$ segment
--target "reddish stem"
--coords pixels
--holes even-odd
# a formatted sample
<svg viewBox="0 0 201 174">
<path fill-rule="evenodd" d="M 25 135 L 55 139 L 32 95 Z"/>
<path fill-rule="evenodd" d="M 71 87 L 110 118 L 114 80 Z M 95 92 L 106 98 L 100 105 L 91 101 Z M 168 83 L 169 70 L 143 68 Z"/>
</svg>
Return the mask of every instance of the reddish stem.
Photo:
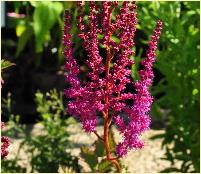
<svg viewBox="0 0 201 174">
<path fill-rule="evenodd" d="M 109 137 L 108 139 L 109 128 L 110 124 L 109 123 L 110 120 L 107 118 L 106 120 L 105 118 L 104 129 L 104 141 L 106 149 L 106 154 L 107 160 L 112 162 L 115 166 L 119 174 L 121 171 L 121 169 L 119 164 L 117 160 L 118 158 L 119 157 L 113 158 L 111 156 L 110 152 Z"/>
<path fill-rule="evenodd" d="M 109 127 L 111 123 L 113 114 L 109 116 L 108 107 L 106 110 L 102 112 L 104 120 L 104 141 L 106 150 L 106 154 L 107 160 L 112 162 L 116 168 L 118 173 L 122 172 L 121 171 L 121 168 L 117 160 L 119 158 L 113 158 L 111 157 L 110 148 L 108 133 L 109 133 Z M 110 65 L 112 58 L 113 60 L 114 54 L 114 50 L 111 54 L 111 50 L 109 46 L 107 44 L 106 47 L 106 64 L 105 68 L 106 74 L 106 87 L 105 92 L 106 90 L 104 101 L 105 99 L 105 105 L 107 106 L 109 102 L 109 87 L 110 69 Z M 110 14 L 110 18 L 111 18 L 112 11 L 115 9 L 113 7 Z M 110 31 L 109 36 L 110 34 L 109 38 L 112 34 Z M 109 20 L 109 24 L 110 26 L 111 20 Z"/>
<path fill-rule="evenodd" d="M 121 168 L 117 160 L 118 158 L 119 157 L 113 158 L 111 157 L 109 141 L 108 132 L 109 134 L 109 127 L 111 123 L 112 119 L 112 115 L 109 116 L 108 110 L 107 108 L 105 112 L 101 112 L 103 113 L 104 121 L 105 119 L 104 126 L 104 141 L 106 150 L 106 154 L 107 160 L 112 162 L 116 168 L 119 174 L 121 172 Z M 108 47 L 106 47 L 107 54 L 106 69 L 106 87 L 105 104 L 107 105 L 109 101 L 108 99 L 109 97 L 108 93 L 109 87 L 109 77 L 110 73 L 109 75 L 110 69 L 110 63 L 113 56 L 112 54 L 111 56 L 110 48 Z"/>
</svg>

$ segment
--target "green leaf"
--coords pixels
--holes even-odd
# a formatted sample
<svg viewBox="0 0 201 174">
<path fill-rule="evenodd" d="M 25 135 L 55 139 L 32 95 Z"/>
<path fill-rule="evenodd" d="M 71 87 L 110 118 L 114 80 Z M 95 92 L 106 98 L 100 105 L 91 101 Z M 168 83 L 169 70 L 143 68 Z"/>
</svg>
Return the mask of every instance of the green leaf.
<svg viewBox="0 0 201 174">
<path fill-rule="evenodd" d="M 111 36 L 111 40 L 112 40 L 117 44 L 121 43 L 120 42 L 120 39 L 114 36 Z"/>
<path fill-rule="evenodd" d="M 2 59 L 1 60 L 1 70 L 5 69 L 11 66 L 15 65 L 16 64 L 12 63 L 9 61 Z"/>
<path fill-rule="evenodd" d="M 97 164 L 98 164 L 98 160 L 96 154 L 91 150 L 87 147 L 86 146 L 82 146 L 81 149 L 81 157 L 83 157 L 92 170 L 93 171 L 94 171 Z"/>
<path fill-rule="evenodd" d="M 17 58 L 24 49 L 28 41 L 31 37 L 33 33 L 33 29 L 32 26 L 28 26 L 20 36 L 18 41 L 16 55 Z"/>
<path fill-rule="evenodd" d="M 33 17 L 34 25 L 34 32 L 36 39 L 36 51 L 37 53 L 42 52 L 43 48 L 43 43 L 46 41 L 45 38 L 51 28 L 53 27 L 57 20 L 63 9 L 63 7 L 61 3 L 59 2 L 41 2 L 36 6 Z"/>
<path fill-rule="evenodd" d="M 57 18 L 59 15 L 60 15 L 63 10 L 63 6 L 61 2 L 53 2 L 53 6 L 52 7 L 54 12 Z"/>
<path fill-rule="evenodd" d="M 197 89 L 193 89 L 192 94 L 195 95 L 199 93 L 199 90 Z"/>
<path fill-rule="evenodd" d="M 19 38 L 22 34 L 26 29 L 25 25 L 17 25 L 16 30 L 16 34 Z"/>
<path fill-rule="evenodd" d="M 33 17 L 34 25 L 34 32 L 36 39 L 36 52 L 42 52 L 43 48 L 43 44 L 45 40 L 45 37 L 49 30 L 54 24 L 56 19 L 51 8 L 52 4 L 52 2 L 44 3 L 45 2 L 40 2 L 35 9 Z"/>
<path fill-rule="evenodd" d="M 108 172 L 109 169 L 110 171 L 111 165 L 112 167 L 111 162 L 107 161 L 109 160 L 103 159 L 98 165 L 98 171 L 104 173 Z"/>
<path fill-rule="evenodd" d="M 105 146 L 103 142 L 101 141 L 96 141 L 95 144 L 95 154 L 99 157 L 105 156 L 106 152 L 105 154 Z"/>
<path fill-rule="evenodd" d="M 37 7 L 38 3 L 37 1 L 29 1 L 29 2 L 33 7 Z"/>
<path fill-rule="evenodd" d="M 114 134 L 112 130 L 110 130 L 108 136 L 110 148 L 111 152 L 115 152 L 116 143 L 114 139 Z"/>
</svg>

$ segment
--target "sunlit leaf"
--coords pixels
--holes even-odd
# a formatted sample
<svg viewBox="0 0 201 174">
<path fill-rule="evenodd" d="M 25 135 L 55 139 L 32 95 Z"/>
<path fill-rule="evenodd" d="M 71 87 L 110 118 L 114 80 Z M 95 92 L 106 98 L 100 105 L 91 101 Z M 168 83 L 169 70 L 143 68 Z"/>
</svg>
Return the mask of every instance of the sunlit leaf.
<svg viewBox="0 0 201 174">
<path fill-rule="evenodd" d="M 57 20 L 63 9 L 63 7 L 61 3 L 59 2 L 40 2 L 35 9 L 33 17 L 34 23 L 33 23 L 35 38 L 36 36 L 36 52 L 41 52 L 43 49 L 43 45 L 45 41 L 45 38 L 51 28 L 53 27 Z"/>
<path fill-rule="evenodd" d="M 98 162 L 98 160 L 96 154 L 91 150 L 87 147 L 86 146 L 82 146 L 81 149 L 81 155 L 89 165 L 92 170 L 94 170 Z"/>
<path fill-rule="evenodd" d="M 22 34 L 26 29 L 25 25 L 17 25 L 16 30 L 16 34 L 19 38 Z"/>
<path fill-rule="evenodd" d="M 15 65 L 16 64 L 12 63 L 11 62 L 4 59 L 1 59 L 1 70 L 3 70 L 11 66 Z"/>
<path fill-rule="evenodd" d="M 30 26 L 26 27 L 26 28 L 19 38 L 17 45 L 17 49 L 16 56 L 17 58 L 24 49 L 29 40 L 33 34 L 33 30 L 32 26 Z"/>
<path fill-rule="evenodd" d="M 98 171 L 104 173 L 108 172 L 108 170 L 110 170 L 112 164 L 110 163 L 112 162 L 107 161 L 109 160 L 103 159 L 98 165 Z"/>
</svg>

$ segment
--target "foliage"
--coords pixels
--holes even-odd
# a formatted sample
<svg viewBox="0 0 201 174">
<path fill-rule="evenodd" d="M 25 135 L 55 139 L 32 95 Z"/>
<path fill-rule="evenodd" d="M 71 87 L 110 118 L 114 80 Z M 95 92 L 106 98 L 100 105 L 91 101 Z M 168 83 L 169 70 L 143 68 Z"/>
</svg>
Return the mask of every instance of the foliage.
<svg viewBox="0 0 201 174">
<path fill-rule="evenodd" d="M 162 32 L 160 50 L 157 57 L 158 59 L 155 67 L 164 76 L 159 83 L 154 86 L 153 93 L 156 96 L 161 96 L 155 103 L 155 108 L 161 108 L 169 110 L 167 120 L 168 118 L 165 134 L 154 137 L 152 138 L 162 137 L 164 138 L 162 146 L 166 149 L 166 153 L 164 159 L 171 161 L 172 165 L 178 160 L 182 162 L 180 168 L 171 167 L 167 169 L 163 170 L 163 172 L 199 172 L 200 170 L 199 164 L 200 164 L 199 152 L 200 147 L 199 114 L 199 107 L 200 103 L 199 98 L 199 51 L 200 47 L 199 42 L 200 35 L 199 34 L 199 17 L 200 13 L 199 6 L 199 2 L 155 2 L 151 3 L 139 2 L 137 7 L 142 6 L 142 10 L 138 14 L 138 18 L 143 17 L 143 22 L 139 24 L 138 29 L 145 31 L 148 36 L 153 25 L 151 21 L 159 16 L 164 24 L 164 28 Z M 155 109 L 152 115 L 162 115 L 162 110 L 160 109 Z"/>
<path fill-rule="evenodd" d="M 30 147 L 26 150 L 31 154 L 31 161 L 32 171 L 45 172 L 57 172 L 59 164 L 68 166 L 72 166 L 73 169 L 79 171 L 78 160 L 76 157 L 71 157 L 70 153 L 66 153 L 65 149 L 73 146 L 68 139 L 69 134 L 65 131 L 68 124 L 67 120 L 62 120 L 60 116 L 64 115 L 63 111 L 64 111 L 62 99 L 62 95 L 57 94 L 56 90 L 52 90 L 44 96 L 42 93 L 38 92 L 36 94 L 37 112 L 41 115 L 42 119 L 41 123 L 44 127 L 44 130 L 49 133 L 42 135 L 42 134 L 36 137 L 30 137 L 27 145 Z"/>
<path fill-rule="evenodd" d="M 8 20 L 8 26 L 11 27 L 15 27 L 17 37 L 19 37 L 16 54 L 16 56 L 19 56 L 20 54 L 25 48 L 32 36 L 34 35 L 35 39 L 35 47 L 36 53 L 39 53 L 43 51 L 43 49 L 44 43 L 50 41 L 50 31 L 56 23 L 60 23 L 60 16 L 63 10 L 63 3 L 61 2 L 44 2 L 40 1 L 42 2 L 14 2 L 15 4 L 15 11 L 19 11 L 20 8 L 26 9 L 25 14 L 26 15 L 19 17 L 16 13 L 16 16 L 9 16 Z"/>
<path fill-rule="evenodd" d="M 7 26 L 6 30 L 14 29 L 16 34 L 17 40 L 16 51 L 14 57 L 18 57 L 25 53 L 29 52 L 37 57 L 41 56 L 47 48 L 51 48 L 52 54 L 56 54 L 57 59 L 58 57 L 58 63 L 61 64 L 63 59 L 62 52 L 62 46 L 61 42 L 63 23 L 62 24 L 63 13 L 64 9 L 75 10 L 75 3 L 69 2 L 58 2 L 46 1 L 36 2 L 28 1 L 26 2 L 6 2 L 6 8 L 8 8 L 7 19 Z M 4 49 L 8 49 L 9 43 L 2 43 L 6 45 Z M 40 63 L 40 59 L 37 59 L 36 64 Z M 12 37 L 8 37 L 12 39 L 16 40 Z"/>
<path fill-rule="evenodd" d="M 8 93 L 8 94 L 6 99 L 2 99 L 2 109 L 9 119 L 9 122 L 5 124 L 9 127 L 9 129 L 5 131 L 3 130 L 1 131 L 1 135 L 7 136 L 11 138 L 16 138 L 25 136 L 24 135 L 25 130 L 26 132 L 26 127 L 23 125 L 19 125 L 19 115 L 14 115 L 12 112 L 11 105 L 12 107 L 11 98 L 11 93 Z M 17 151 L 17 155 L 14 158 L 10 159 L 5 158 L 5 159 L 1 161 L 1 172 L 4 173 L 13 173 L 17 172 L 22 173 L 26 172 L 26 168 L 25 168 L 18 164 L 19 157 L 18 155 L 20 151 L 20 148 L 22 148 L 22 146 L 19 146 L 21 147 L 15 151 Z M 13 141 L 11 139 L 11 148 L 12 146 Z M 10 155 L 9 153 L 9 155 L 8 158 Z"/>
<path fill-rule="evenodd" d="M 44 1 L 36 2 L 30 1 L 18 2 L 6 2 L 7 22 L 5 30 L 9 35 L 4 37 L 8 37 L 9 42 L 2 42 L 3 51 L 7 51 L 13 57 L 22 59 L 23 55 L 30 54 L 30 59 L 34 56 L 34 62 L 37 67 L 42 63 L 41 61 L 43 54 L 47 54 L 53 56 L 50 58 L 56 58 L 58 65 L 61 65 L 63 61 L 62 49 L 62 45 L 61 41 L 63 30 L 63 21 L 62 23 L 64 9 L 68 9 L 73 11 L 75 17 L 76 12 L 75 8 L 76 4 L 75 2 L 64 2 Z M 15 52 L 10 52 L 13 46 L 15 46 Z M 13 36 L 13 30 L 16 33 Z M 75 18 L 71 21 L 74 22 Z M 12 31 L 12 34 L 9 33 Z"/>
<path fill-rule="evenodd" d="M 12 66 L 16 64 L 10 62 L 10 61 L 3 59 L 1 59 L 1 71 L 11 66 Z"/>
<path fill-rule="evenodd" d="M 65 152 L 67 148 L 71 148 L 72 146 L 68 139 L 69 135 L 65 128 L 73 122 L 66 118 L 61 94 L 58 94 L 56 90 L 53 90 L 45 95 L 40 92 L 36 92 L 36 96 L 37 110 L 40 115 L 42 120 L 40 123 L 43 127 L 43 131 L 38 135 L 31 135 L 29 131 L 29 133 L 25 133 L 21 136 L 24 138 L 20 145 L 20 149 L 18 150 L 18 154 L 23 148 L 27 154 L 31 167 L 31 172 L 57 172 L 60 164 L 69 167 L 76 172 L 80 172 L 80 167 L 78 164 L 78 158 L 73 156 L 69 153 Z M 15 172 L 21 172 L 23 168 L 17 168 L 16 158 L 15 160 L 7 161 L 7 167 L 4 167 L 5 172 L 11 172 L 8 166 L 10 165 L 15 167 L 17 171 Z M 21 132 L 27 132 L 20 127 Z M 18 127 L 20 126 L 12 125 Z M 5 163 L 1 165 L 6 165 Z M 60 118 L 63 117 L 63 119 Z"/>
<path fill-rule="evenodd" d="M 26 169 L 20 166 L 17 162 L 18 159 L 11 159 L 13 160 L 4 159 L 6 160 L 2 160 L 1 163 L 1 173 L 14 173 L 18 172 L 21 173 L 25 173 L 26 171 Z"/>
<path fill-rule="evenodd" d="M 41 52 L 43 48 L 43 44 L 46 36 L 48 33 L 48 32 L 54 25 L 57 20 L 59 21 L 59 17 L 63 9 L 63 7 L 61 3 L 59 2 L 44 2 L 40 1 L 42 2 L 35 2 L 34 5 L 35 8 L 33 16 L 33 26 L 34 32 L 36 39 L 36 52 Z M 33 4 L 33 3 L 34 2 L 30 3 Z M 44 12 L 45 10 L 45 14 Z"/>
</svg>

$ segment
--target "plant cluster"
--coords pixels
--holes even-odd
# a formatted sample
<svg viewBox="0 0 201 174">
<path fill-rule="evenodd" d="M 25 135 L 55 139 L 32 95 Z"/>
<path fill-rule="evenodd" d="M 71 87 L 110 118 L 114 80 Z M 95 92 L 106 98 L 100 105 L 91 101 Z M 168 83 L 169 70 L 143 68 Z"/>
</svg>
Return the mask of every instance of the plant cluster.
<svg viewBox="0 0 201 174">
<path fill-rule="evenodd" d="M 167 117 L 163 120 L 163 117 L 156 118 L 165 121 L 165 133 L 152 138 L 163 138 L 162 146 L 166 152 L 163 159 L 171 162 L 171 166 L 163 170 L 162 172 L 181 172 L 185 173 L 192 172 L 200 173 L 200 129 L 199 131 L 200 123 L 200 94 L 199 90 L 200 78 L 200 58 L 200 34 L 199 23 L 200 9 L 199 2 L 155 2 L 145 7 L 145 3 L 141 2 L 142 9 L 139 15 L 146 16 L 141 24 L 141 29 L 148 32 L 154 23 L 149 23 L 154 18 L 160 17 L 164 22 L 163 33 L 160 40 L 161 45 L 160 50 L 161 50 L 158 54 L 158 60 L 155 65 L 155 67 L 162 75 L 162 79 L 153 87 L 152 94 L 158 98 L 154 103 L 154 109 L 151 114 L 155 117 L 158 115 L 164 115 L 163 111 L 167 111 Z M 178 162 L 179 160 L 182 164 L 176 168 L 174 164 Z"/>
<path fill-rule="evenodd" d="M 16 123 L 16 116 L 11 117 L 15 120 L 10 120 L 9 123 L 11 127 L 11 130 L 6 132 L 6 133 L 14 136 L 15 137 L 17 133 L 23 139 L 17 151 L 16 157 L 12 160 L 5 160 L 2 164 L 4 172 L 25 172 L 26 170 L 25 168 L 21 167 L 18 163 L 21 159 L 19 155 L 22 149 L 26 152 L 30 166 L 31 166 L 31 172 L 58 172 L 59 165 L 64 166 L 71 168 L 74 172 L 80 172 L 81 168 L 78 163 L 78 158 L 70 154 L 70 153 L 65 150 L 72 147 L 72 143 L 70 143 L 69 139 L 69 135 L 65 128 L 74 122 L 66 118 L 65 110 L 63 104 L 62 95 L 58 94 L 56 90 L 52 90 L 44 95 L 43 93 L 39 92 L 36 93 L 36 98 L 37 110 L 41 117 L 40 125 L 42 126 L 42 132 L 38 135 L 33 135 L 28 128 Z"/>
</svg>

